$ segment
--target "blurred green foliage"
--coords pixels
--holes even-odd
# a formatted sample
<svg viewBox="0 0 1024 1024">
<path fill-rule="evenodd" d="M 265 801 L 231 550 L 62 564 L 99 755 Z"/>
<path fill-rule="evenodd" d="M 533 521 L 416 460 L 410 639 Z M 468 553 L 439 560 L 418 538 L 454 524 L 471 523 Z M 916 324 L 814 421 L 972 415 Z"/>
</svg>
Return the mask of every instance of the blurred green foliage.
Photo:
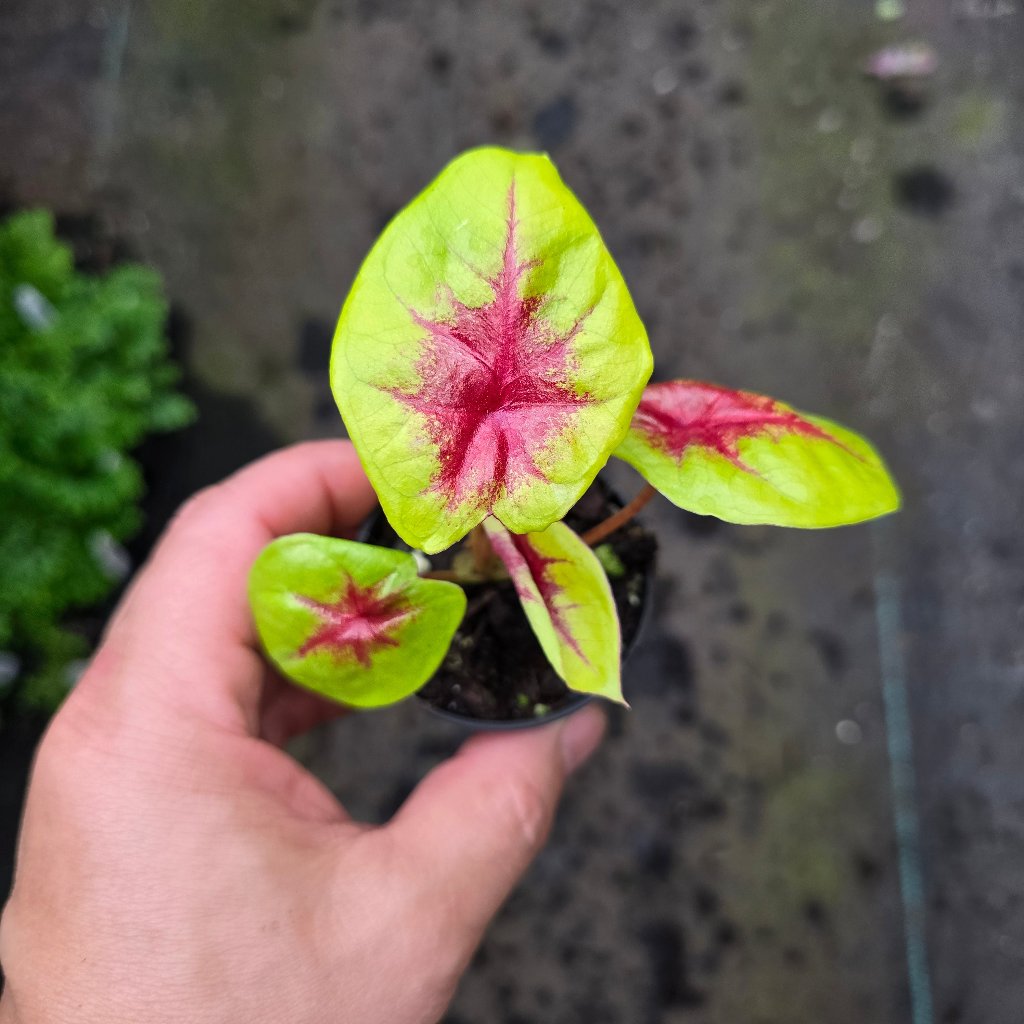
<svg viewBox="0 0 1024 1024">
<path fill-rule="evenodd" d="M 159 275 L 138 265 L 122 265 L 99 277 L 77 272 L 71 250 L 55 238 L 53 217 L 46 211 L 27 211 L 0 221 L 0 679 L 20 703 L 47 710 L 56 707 L 71 681 L 71 662 L 89 652 L 86 639 L 61 625 L 69 611 L 100 603 L 129 571 L 123 544 L 140 526 L 141 471 L 127 454 L 149 433 L 185 426 L 194 416 L 192 404 L 174 391 L 179 371 L 168 358 L 165 330 L 167 307 Z"/>
</svg>

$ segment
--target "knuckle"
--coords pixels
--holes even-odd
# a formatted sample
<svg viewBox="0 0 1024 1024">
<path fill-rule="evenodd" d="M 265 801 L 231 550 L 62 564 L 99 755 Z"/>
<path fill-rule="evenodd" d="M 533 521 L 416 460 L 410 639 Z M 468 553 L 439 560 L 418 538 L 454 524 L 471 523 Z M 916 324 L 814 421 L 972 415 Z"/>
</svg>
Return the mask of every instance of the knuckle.
<svg viewBox="0 0 1024 1024">
<path fill-rule="evenodd" d="M 543 843 L 549 830 L 552 814 L 551 803 L 545 791 L 534 781 L 524 778 L 508 778 L 498 792 L 499 805 L 498 811 L 522 845 L 531 851 L 537 850 Z"/>
<path fill-rule="evenodd" d="M 224 517 L 220 514 L 224 509 L 225 483 L 218 483 L 199 490 L 184 502 L 171 519 L 157 553 L 166 547 L 179 548 L 184 545 L 194 548 L 198 545 L 204 545 L 221 537 L 225 531 Z"/>
<path fill-rule="evenodd" d="M 202 524 L 208 520 L 212 511 L 219 505 L 222 495 L 223 484 L 215 484 L 202 489 L 194 494 L 183 503 L 175 514 L 171 522 L 171 531 L 178 532 L 189 529 Z"/>
</svg>

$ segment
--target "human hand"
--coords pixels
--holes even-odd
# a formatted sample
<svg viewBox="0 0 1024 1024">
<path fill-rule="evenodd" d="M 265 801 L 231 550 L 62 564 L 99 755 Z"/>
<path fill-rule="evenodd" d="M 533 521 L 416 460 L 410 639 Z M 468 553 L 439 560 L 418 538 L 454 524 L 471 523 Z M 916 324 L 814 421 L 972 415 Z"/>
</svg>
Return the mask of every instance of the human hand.
<svg viewBox="0 0 1024 1024">
<path fill-rule="evenodd" d="M 0 958 L 8 981 L 0 1005 L 3 1024 L 162 1024 L 168 1022 L 251 1024 L 426 1024 L 440 1018 L 487 924 L 544 840 L 566 775 L 594 750 L 603 729 L 603 715 L 592 706 L 563 721 L 528 731 L 476 736 L 424 780 L 390 823 L 376 829 L 351 821 L 329 791 L 276 745 L 339 709 L 276 678 L 260 656 L 245 596 L 247 572 L 260 548 L 276 536 L 292 532 L 351 533 L 375 500 L 349 444 L 333 441 L 306 444 L 269 456 L 187 503 L 132 586 L 89 670 L 58 713 L 40 746 L 29 789 L 13 893 L 0 924 Z"/>
</svg>

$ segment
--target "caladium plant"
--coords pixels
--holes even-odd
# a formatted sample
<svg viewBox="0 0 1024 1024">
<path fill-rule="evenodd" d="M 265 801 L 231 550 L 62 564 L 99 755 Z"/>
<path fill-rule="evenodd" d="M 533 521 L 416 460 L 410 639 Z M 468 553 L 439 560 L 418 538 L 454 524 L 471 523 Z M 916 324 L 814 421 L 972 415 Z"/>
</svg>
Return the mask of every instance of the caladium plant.
<svg viewBox="0 0 1024 1024">
<path fill-rule="evenodd" d="M 880 458 L 865 440 L 840 426 L 762 396 L 683 379 L 648 385 L 653 363 L 647 336 L 621 275 L 591 219 L 546 156 L 484 147 L 463 154 L 389 224 L 361 267 L 341 313 L 331 353 L 331 383 L 344 422 L 393 530 L 418 554 L 306 534 L 278 539 L 262 553 L 251 573 L 249 597 L 267 654 L 292 680 L 346 704 L 374 707 L 400 700 L 418 690 L 441 664 L 467 606 L 461 584 L 510 579 L 545 656 L 569 689 L 622 701 L 619 624 L 606 570 L 592 549 L 625 524 L 657 491 L 685 510 L 737 522 L 821 528 L 861 521 L 896 510 L 899 496 Z M 648 483 L 632 502 L 581 537 L 562 521 L 612 455 L 634 466 Z M 426 557 L 449 551 L 446 568 L 434 569 Z"/>
</svg>

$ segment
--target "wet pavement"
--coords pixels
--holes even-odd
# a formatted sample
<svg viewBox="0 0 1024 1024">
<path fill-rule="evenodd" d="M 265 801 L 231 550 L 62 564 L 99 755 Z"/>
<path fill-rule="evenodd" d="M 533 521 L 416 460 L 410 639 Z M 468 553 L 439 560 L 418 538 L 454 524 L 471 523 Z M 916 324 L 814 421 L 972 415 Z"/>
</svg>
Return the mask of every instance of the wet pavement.
<svg viewBox="0 0 1024 1024">
<path fill-rule="evenodd" d="M 687 375 L 772 394 L 865 431 L 889 459 L 907 499 L 903 513 L 874 525 L 812 534 L 727 526 L 655 503 L 644 517 L 661 532 L 661 575 L 647 632 L 627 671 L 631 713 L 614 713 L 610 742 L 571 787 L 552 842 L 493 928 L 452 1009 L 448 1024 L 864 1023 L 1020 1024 L 1024 992 L 1024 456 L 1024 6 L 1016 0 L 909 0 L 904 20 L 880 21 L 870 1 L 653 2 L 635 10 L 604 0 L 497 5 L 399 0 L 148 0 L 6 0 L 0 16 L 0 200 L 96 216 L 104 229 L 165 274 L 176 309 L 175 335 L 205 415 L 198 426 L 150 452 L 157 518 L 198 485 L 278 442 L 340 431 L 325 377 L 331 327 L 349 282 L 380 228 L 456 151 L 484 141 L 549 150 L 600 226 L 650 330 L 659 377 Z M 304 739 L 298 751 L 358 816 L 381 821 L 460 735 L 411 704 L 349 720 Z M 936 50 L 937 71 L 908 89 L 868 79 L 863 64 L 883 45 L 920 40 Z M 627 493 L 636 480 L 623 466 L 615 481 Z"/>
</svg>

